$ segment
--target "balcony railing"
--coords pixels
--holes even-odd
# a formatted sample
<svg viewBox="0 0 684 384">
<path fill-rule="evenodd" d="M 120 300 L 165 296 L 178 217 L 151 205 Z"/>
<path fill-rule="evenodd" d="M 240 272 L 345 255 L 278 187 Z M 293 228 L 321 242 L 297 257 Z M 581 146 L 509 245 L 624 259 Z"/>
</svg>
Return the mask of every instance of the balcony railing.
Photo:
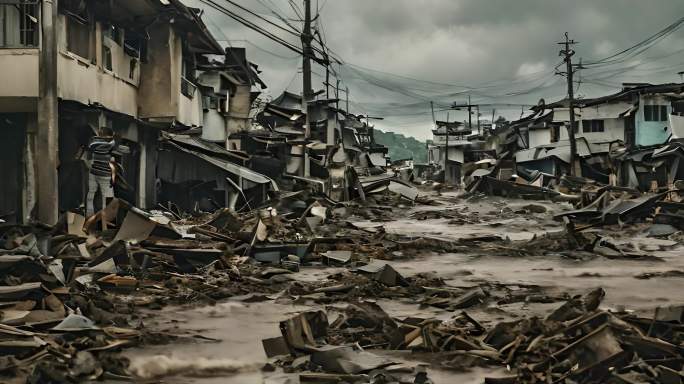
<svg viewBox="0 0 684 384">
<path fill-rule="evenodd" d="M 0 0 L 0 48 L 31 48 L 38 47 L 39 41 L 39 30 L 40 26 L 39 19 L 38 0 Z"/>
<path fill-rule="evenodd" d="M 466 137 L 461 135 L 449 135 L 448 142 L 449 146 L 453 146 L 466 145 L 470 144 Z M 433 145 L 447 145 L 447 140 L 446 135 L 438 135 L 440 136 L 435 135 L 433 138 Z"/>
</svg>

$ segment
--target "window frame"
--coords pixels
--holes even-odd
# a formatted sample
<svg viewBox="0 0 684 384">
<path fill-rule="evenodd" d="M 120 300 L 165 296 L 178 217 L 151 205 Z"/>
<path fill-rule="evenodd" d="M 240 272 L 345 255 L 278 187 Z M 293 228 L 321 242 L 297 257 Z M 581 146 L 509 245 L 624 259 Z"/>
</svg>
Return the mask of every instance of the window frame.
<svg viewBox="0 0 684 384">
<path fill-rule="evenodd" d="M 0 14 L 3 20 L 3 26 L 8 14 L 7 9 L 13 6 L 17 7 L 19 20 L 18 18 L 17 22 L 19 44 L 7 44 L 8 34 L 3 34 L 3 41 L 0 41 L 0 49 L 12 49 L 35 48 L 39 48 L 40 44 L 40 12 L 38 0 L 0 0 Z M 28 43 L 29 39 L 32 42 Z"/>
<path fill-rule="evenodd" d="M 644 122 L 664 122 L 668 121 L 668 109 L 666 104 L 648 104 L 644 106 Z"/>
<path fill-rule="evenodd" d="M 64 15 L 66 22 L 66 50 L 70 53 L 90 62 L 94 62 L 95 59 L 92 50 L 92 42 L 94 31 L 94 24 L 90 18 L 83 18 L 77 15 L 70 13 L 65 13 Z M 70 31 L 75 24 L 83 26 L 85 31 L 87 29 L 87 42 L 86 47 L 87 53 L 84 55 L 82 54 L 86 52 L 78 52 L 78 49 L 70 44 L 72 34 Z"/>
<path fill-rule="evenodd" d="M 582 120 L 582 133 L 605 133 L 605 121 L 602 119 L 589 119 L 587 120 Z"/>
</svg>

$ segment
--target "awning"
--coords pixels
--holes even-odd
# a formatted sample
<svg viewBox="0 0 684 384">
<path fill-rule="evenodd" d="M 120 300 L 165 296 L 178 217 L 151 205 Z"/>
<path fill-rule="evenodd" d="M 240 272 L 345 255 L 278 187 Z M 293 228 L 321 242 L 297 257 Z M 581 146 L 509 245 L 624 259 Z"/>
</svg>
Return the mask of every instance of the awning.
<svg viewBox="0 0 684 384">
<path fill-rule="evenodd" d="M 216 152 L 220 152 L 220 148 L 213 148 L 206 143 L 202 143 L 193 137 L 177 135 L 172 135 L 167 143 L 177 149 L 181 151 L 194 156 L 235 175 L 246 180 L 259 184 L 271 184 L 273 189 L 277 191 L 278 187 L 275 181 L 264 175 L 250 169 L 220 158 L 216 156 L 212 156 L 198 150 L 193 150 L 185 146 L 191 146 L 198 149 L 202 149 Z M 226 153 L 230 154 L 226 149 Z"/>
</svg>

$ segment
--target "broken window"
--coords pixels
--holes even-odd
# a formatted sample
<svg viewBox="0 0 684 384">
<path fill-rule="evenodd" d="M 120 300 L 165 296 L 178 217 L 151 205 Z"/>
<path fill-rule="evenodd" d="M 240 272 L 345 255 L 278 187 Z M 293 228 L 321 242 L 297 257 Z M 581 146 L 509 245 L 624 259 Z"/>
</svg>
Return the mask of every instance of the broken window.
<svg viewBox="0 0 684 384">
<path fill-rule="evenodd" d="M 75 14 L 70 14 L 66 16 L 67 40 L 67 50 L 83 58 L 91 59 L 90 49 L 91 33 L 92 28 L 89 20 L 88 19 Z"/>
<path fill-rule="evenodd" d="M 668 113 L 666 105 L 644 105 L 644 121 L 668 121 Z"/>
<path fill-rule="evenodd" d="M 674 114 L 681 115 L 679 116 L 684 115 L 684 100 L 677 100 L 672 102 L 672 113 Z"/>
<path fill-rule="evenodd" d="M 112 53 L 110 47 L 106 46 L 103 46 L 103 67 L 108 70 L 111 71 L 113 70 L 112 61 Z"/>
<path fill-rule="evenodd" d="M 10 48 L 14 47 L 18 48 L 27 47 L 38 47 L 38 41 L 39 23 L 38 16 L 38 0 L 16 0 L 10 1 L 4 0 L 0 2 L 0 47 Z"/>
<path fill-rule="evenodd" d="M 122 45 L 123 41 L 122 42 L 123 33 L 122 29 L 115 25 L 108 23 L 102 23 L 102 30 L 103 38 L 108 38 L 114 42 L 118 45 Z"/>
<path fill-rule="evenodd" d="M 218 110 L 219 100 L 217 97 L 210 97 L 210 102 L 209 106 L 211 110 L 212 109 Z"/>
<path fill-rule="evenodd" d="M 124 51 L 127 55 L 140 60 L 145 61 L 144 59 L 146 55 L 146 41 L 143 37 L 139 35 L 134 32 L 126 30 L 124 36 L 123 45 Z"/>
<path fill-rule="evenodd" d="M 228 113 L 226 104 L 227 98 L 218 98 L 217 103 L 218 101 L 218 111 L 221 112 L 226 113 L 227 111 Z"/>
<path fill-rule="evenodd" d="M 189 98 L 193 98 L 196 90 L 197 86 L 193 84 L 191 80 L 194 79 L 194 63 L 189 60 L 185 57 L 181 64 L 181 93 Z"/>
<path fill-rule="evenodd" d="M 591 133 L 604 132 L 605 130 L 604 125 L 604 121 L 602 120 L 582 120 L 582 125 L 584 134 L 585 133 Z"/>
<path fill-rule="evenodd" d="M 193 98 L 196 90 L 196 86 L 189 81 L 189 80 L 182 76 L 181 81 L 181 93 L 187 97 L 189 98 Z"/>
<path fill-rule="evenodd" d="M 138 59 L 134 58 L 131 58 L 129 64 L 129 78 L 131 79 L 135 79 L 138 63 Z"/>
</svg>

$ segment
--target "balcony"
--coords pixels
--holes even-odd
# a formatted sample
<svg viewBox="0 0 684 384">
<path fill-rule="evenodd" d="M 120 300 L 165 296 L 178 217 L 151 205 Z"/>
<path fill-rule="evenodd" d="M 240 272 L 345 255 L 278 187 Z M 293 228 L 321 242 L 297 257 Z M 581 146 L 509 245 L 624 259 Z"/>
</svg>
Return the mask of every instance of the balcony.
<svg viewBox="0 0 684 384">
<path fill-rule="evenodd" d="M 37 48 L 39 44 L 39 31 L 40 25 L 38 17 L 38 0 L 13 0 L 0 5 L 0 48 Z"/>
<path fill-rule="evenodd" d="M 465 146 L 471 144 L 467 139 L 467 137 L 463 135 L 449 135 L 448 140 L 448 147 L 457 146 Z M 443 146 L 447 145 L 447 135 L 434 135 L 433 140 L 433 144 L 437 146 Z"/>
<path fill-rule="evenodd" d="M 39 32 L 38 5 L 37 1 L 16 1 L 15 4 L 0 4 L 0 69 L 0 108 L 0 112 L 30 112 L 34 110 L 39 92 L 39 61 L 38 36 Z"/>
</svg>

